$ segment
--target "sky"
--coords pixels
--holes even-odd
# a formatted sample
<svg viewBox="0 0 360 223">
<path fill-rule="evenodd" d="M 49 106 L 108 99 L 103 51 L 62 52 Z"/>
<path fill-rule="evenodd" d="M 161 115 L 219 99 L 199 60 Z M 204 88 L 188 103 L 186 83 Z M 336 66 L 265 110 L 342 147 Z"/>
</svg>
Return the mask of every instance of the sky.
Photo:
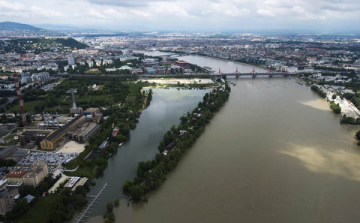
<svg viewBox="0 0 360 223">
<path fill-rule="evenodd" d="M 44 24 L 50 24 L 70 26 L 81 28 L 140 31 L 231 31 L 254 30 L 311 30 L 352 32 L 360 30 L 360 0 L 29 0 L 0 0 L 0 21 L 11 21 L 35 25 Z"/>
</svg>

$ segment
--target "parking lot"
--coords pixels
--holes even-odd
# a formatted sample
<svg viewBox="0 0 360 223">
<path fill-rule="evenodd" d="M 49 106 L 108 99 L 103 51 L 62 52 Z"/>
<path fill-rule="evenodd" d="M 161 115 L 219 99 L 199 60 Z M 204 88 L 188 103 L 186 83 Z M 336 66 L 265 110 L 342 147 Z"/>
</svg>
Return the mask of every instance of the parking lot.
<svg viewBox="0 0 360 223">
<path fill-rule="evenodd" d="M 25 169 L 27 168 L 38 161 L 45 161 L 49 167 L 49 171 L 52 172 L 57 169 L 63 169 L 62 164 L 70 161 L 78 156 L 78 153 L 69 153 L 49 152 L 34 152 L 29 155 L 21 160 L 17 165 L 22 167 L 21 169 L 27 170 Z"/>
</svg>

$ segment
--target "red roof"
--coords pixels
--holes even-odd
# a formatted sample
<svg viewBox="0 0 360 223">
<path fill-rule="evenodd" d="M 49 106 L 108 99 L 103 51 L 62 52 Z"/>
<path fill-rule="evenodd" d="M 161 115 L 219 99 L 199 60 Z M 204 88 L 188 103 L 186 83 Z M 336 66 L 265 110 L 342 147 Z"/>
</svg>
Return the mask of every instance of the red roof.
<svg viewBox="0 0 360 223">
<path fill-rule="evenodd" d="M 114 138 L 117 134 L 119 130 L 119 128 L 117 127 L 113 129 L 112 135 Z"/>
<path fill-rule="evenodd" d="M 13 170 L 11 171 L 7 174 L 6 175 L 7 178 L 22 178 L 22 176 L 24 176 L 27 172 L 28 171 L 17 170 Z"/>
</svg>

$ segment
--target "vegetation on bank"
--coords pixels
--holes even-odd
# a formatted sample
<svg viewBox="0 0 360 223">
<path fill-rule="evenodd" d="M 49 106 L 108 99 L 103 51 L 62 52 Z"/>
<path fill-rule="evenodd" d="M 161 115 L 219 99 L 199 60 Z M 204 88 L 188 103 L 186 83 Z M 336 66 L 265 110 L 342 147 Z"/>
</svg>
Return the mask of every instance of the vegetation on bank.
<svg viewBox="0 0 360 223">
<path fill-rule="evenodd" d="M 340 122 L 342 124 L 357 125 L 359 125 L 360 123 L 360 118 L 347 117 L 345 114 L 341 119 Z"/>
<path fill-rule="evenodd" d="M 330 108 L 335 112 L 333 113 L 340 114 L 341 112 L 341 108 L 339 104 L 337 104 L 334 102 L 330 100 L 329 102 L 330 104 Z"/>
<path fill-rule="evenodd" d="M 328 99 L 327 99 L 330 104 L 330 108 L 332 109 L 334 113 L 339 114 L 341 113 L 341 108 L 339 104 L 335 103 L 335 102 Z M 312 84 L 311 89 L 314 91 L 318 93 L 321 97 L 326 98 L 327 95 L 326 92 L 322 91 L 318 86 L 314 85 L 313 86 Z M 336 95 L 333 95 L 332 99 L 335 99 L 336 97 Z"/>
<path fill-rule="evenodd" d="M 84 176 L 90 178 L 92 178 L 100 176 L 108 165 L 107 160 L 110 155 L 116 153 L 119 144 L 126 142 L 129 138 L 131 130 L 135 129 L 140 115 L 139 111 L 144 107 L 144 101 L 147 96 L 140 91 L 142 87 L 146 86 L 146 83 L 128 83 L 128 92 L 124 103 L 121 107 L 115 106 L 112 107 L 107 110 L 103 111 L 103 115 L 108 117 L 106 120 L 102 119 L 100 123 L 101 129 L 99 133 L 89 139 L 89 144 L 85 148 L 85 150 L 75 159 L 66 164 L 66 169 L 73 169 L 79 166 L 79 168 L 74 172 L 68 172 L 67 174 L 78 176 Z M 99 145 L 107 138 L 109 145 L 102 151 L 98 150 Z M 118 133 L 114 138 L 111 134 L 114 126 L 120 127 Z M 147 105 L 149 105 L 152 97 L 147 98 Z"/>
<path fill-rule="evenodd" d="M 357 145 L 360 146 L 360 131 L 359 131 L 355 134 L 355 138 L 358 140 Z"/>
<path fill-rule="evenodd" d="M 139 112 L 144 106 L 146 95 L 139 90 L 148 84 L 144 83 L 136 83 L 130 82 L 126 83 L 116 80 L 112 83 L 105 83 L 99 78 L 95 84 L 103 83 L 113 88 L 108 90 L 107 94 L 112 93 L 114 98 L 118 96 L 123 102 L 120 107 L 118 105 L 109 107 L 108 109 L 103 111 L 103 115 L 109 117 L 105 120 L 102 118 L 100 122 L 101 128 L 100 132 L 94 136 L 90 138 L 89 143 L 78 157 L 64 165 L 69 169 L 79 168 L 74 172 L 65 172 L 66 175 L 78 176 L 91 178 L 100 177 L 108 164 L 108 158 L 117 151 L 119 143 L 125 142 L 129 139 L 130 130 L 135 129 L 140 114 Z M 47 177 L 36 189 L 28 186 L 22 186 L 19 190 L 22 197 L 28 193 L 36 197 L 29 205 L 26 199 L 20 199 L 12 211 L 7 214 L 4 219 L 0 219 L 6 222 L 21 222 L 25 223 L 35 222 L 46 223 L 50 222 L 57 223 L 63 222 L 71 220 L 75 212 L 82 209 L 87 204 L 86 195 L 89 189 L 90 183 L 89 181 L 82 187 L 77 187 L 74 193 L 69 188 L 63 188 L 64 184 L 61 184 L 58 190 L 53 194 L 48 194 L 44 197 L 41 196 L 57 181 L 51 177 Z M 98 147 L 104 140 L 108 140 L 109 144 L 104 150 L 100 151 Z M 114 125 L 120 128 L 118 133 L 114 138 L 111 134 Z M 127 99 L 128 94 L 136 97 L 133 103 L 129 103 Z M 106 218 L 110 220 L 114 219 L 112 213 L 107 213 Z M 65 82 L 72 86 L 79 83 L 74 82 Z M 151 96 L 147 100 L 147 106 L 151 101 Z M 69 85 L 61 85 L 67 90 Z M 88 80 L 83 80 L 87 84 Z M 118 201 L 113 203 L 117 205 Z M 80 85 L 77 89 L 81 89 Z"/>
<path fill-rule="evenodd" d="M 104 223 L 110 223 L 115 221 L 115 216 L 113 212 L 114 207 L 118 207 L 119 205 L 119 198 L 116 198 L 113 203 L 108 203 L 106 207 L 107 212 L 106 213 L 103 217 L 104 221 Z"/>
<path fill-rule="evenodd" d="M 321 97 L 326 98 L 326 93 L 319 88 L 318 86 L 314 85 L 311 86 L 311 90 L 312 90 L 319 94 Z"/>
<path fill-rule="evenodd" d="M 198 137 L 202 134 L 205 129 L 205 127 L 210 121 L 215 113 L 222 107 L 229 97 L 230 92 L 230 88 L 227 83 L 224 90 L 220 87 L 204 95 L 203 102 L 199 102 L 198 107 L 186 115 L 180 118 L 181 122 L 177 127 L 173 126 L 171 128 L 164 136 L 158 148 L 160 153 L 156 155 L 155 160 L 144 162 L 139 162 L 137 170 L 137 175 L 133 181 L 126 181 L 123 186 L 123 192 L 131 200 L 135 202 L 146 201 L 147 199 L 146 195 L 150 192 L 156 190 L 166 178 L 166 174 L 173 170 L 184 154 L 195 142 Z"/>
<path fill-rule="evenodd" d="M 152 89 L 149 89 L 148 94 L 146 101 L 146 103 L 145 107 L 148 107 L 149 106 L 151 101 L 152 101 L 152 93 L 153 95 Z"/>
</svg>

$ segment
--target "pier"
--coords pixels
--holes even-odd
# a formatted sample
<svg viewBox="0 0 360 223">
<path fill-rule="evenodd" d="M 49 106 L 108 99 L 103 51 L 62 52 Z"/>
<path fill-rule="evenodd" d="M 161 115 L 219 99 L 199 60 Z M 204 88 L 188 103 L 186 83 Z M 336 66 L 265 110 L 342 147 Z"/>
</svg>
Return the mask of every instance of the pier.
<svg viewBox="0 0 360 223">
<path fill-rule="evenodd" d="M 96 201 L 102 194 L 109 185 L 108 183 L 105 183 L 96 195 L 92 195 L 87 196 L 92 198 L 92 199 L 90 203 L 88 205 L 85 210 L 80 213 L 80 216 L 75 219 L 75 222 L 78 223 L 82 222 L 86 222 L 87 218 L 89 218 L 88 214 L 92 213 L 89 211 L 94 205 Z"/>
</svg>

